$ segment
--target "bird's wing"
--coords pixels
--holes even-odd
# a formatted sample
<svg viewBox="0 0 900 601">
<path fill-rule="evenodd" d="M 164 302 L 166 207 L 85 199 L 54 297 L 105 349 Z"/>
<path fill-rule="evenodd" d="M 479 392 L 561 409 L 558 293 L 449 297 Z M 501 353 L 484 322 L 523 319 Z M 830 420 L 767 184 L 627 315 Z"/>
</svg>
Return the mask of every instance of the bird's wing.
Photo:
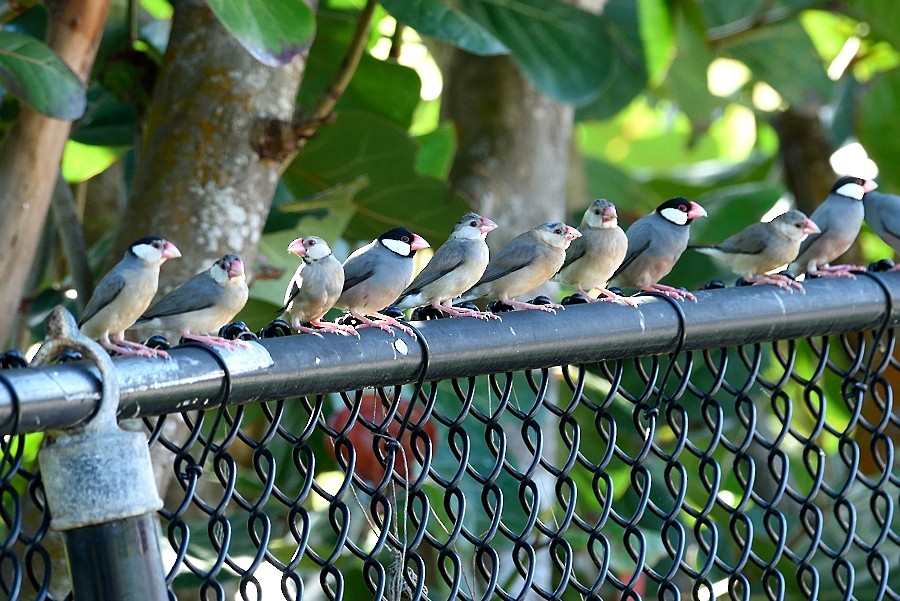
<svg viewBox="0 0 900 601">
<path fill-rule="evenodd" d="M 287 295 L 282 307 L 278 309 L 277 313 L 281 313 L 285 312 L 290 305 L 300 292 L 300 288 L 297 284 L 296 279 L 292 279 L 290 286 L 290 291 Z"/>
<path fill-rule="evenodd" d="M 514 244 L 513 241 L 501 250 L 496 259 L 491 261 L 481 278 L 475 286 L 487 283 L 523 269 L 538 259 L 541 249 L 537 243 L 527 244 Z"/>
<path fill-rule="evenodd" d="M 565 259 L 559 271 L 561 271 L 569 265 L 586 254 L 587 249 L 586 234 L 579 238 L 574 239 L 566 251 Z"/>
<path fill-rule="evenodd" d="M 145 321 L 156 318 L 182 314 L 209 308 L 215 305 L 221 298 L 221 287 L 212 280 L 205 271 L 196 275 L 174 290 L 149 308 L 137 322 Z"/>
<path fill-rule="evenodd" d="M 748 227 L 727 239 L 721 243 L 713 247 L 724 253 L 731 254 L 739 254 L 752 255 L 762 253 L 766 248 L 766 241 L 771 234 L 763 223 L 757 223 Z"/>
<path fill-rule="evenodd" d="M 90 299 L 79 322 L 79 327 L 85 323 L 115 299 L 125 287 L 126 281 L 121 274 L 111 272 L 104 276 L 101 280 Z"/>
<path fill-rule="evenodd" d="M 425 287 L 458 268 L 464 263 L 465 259 L 462 247 L 441 256 L 437 253 L 427 265 L 416 277 L 404 291 L 400 296 L 398 300 L 418 293 Z"/>
<path fill-rule="evenodd" d="M 374 272 L 374 268 L 368 268 L 370 269 L 361 270 L 355 273 L 349 274 L 345 272 L 345 278 L 342 290 L 344 292 L 352 288 L 370 278 L 371 278 Z"/>
<path fill-rule="evenodd" d="M 620 274 L 643 253 L 650 247 L 652 240 L 647 240 L 643 245 L 629 251 L 623 261 L 610 279 L 614 278 Z"/>
</svg>

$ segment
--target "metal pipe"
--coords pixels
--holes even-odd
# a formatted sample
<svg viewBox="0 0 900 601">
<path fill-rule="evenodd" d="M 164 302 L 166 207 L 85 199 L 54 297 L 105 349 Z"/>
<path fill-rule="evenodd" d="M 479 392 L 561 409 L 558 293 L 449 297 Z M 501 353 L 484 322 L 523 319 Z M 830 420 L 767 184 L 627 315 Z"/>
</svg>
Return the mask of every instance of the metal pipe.
<svg viewBox="0 0 900 601">
<path fill-rule="evenodd" d="M 159 527 L 155 514 L 145 514 L 119 520 L 63 531 L 74 601 L 167 601 L 166 573 L 162 566 L 158 536 Z"/>
<path fill-rule="evenodd" d="M 425 379 L 432 380 L 665 353 L 675 350 L 679 337 L 679 317 L 674 307 L 663 299 L 646 297 L 637 309 L 608 303 L 571 306 L 555 315 L 536 311 L 504 313 L 501 320 L 449 319 L 414 323 L 428 342 L 430 357 Z M 878 274 L 890 295 L 872 277 L 861 275 L 854 279 L 820 279 L 805 283 L 806 294 L 784 292 L 768 285 L 697 292 L 698 303 L 680 303 L 685 317 L 684 350 L 693 350 L 869 330 L 881 326 L 887 317 L 893 327 L 900 319 L 900 273 Z M 396 337 L 371 329 L 356 337 L 298 335 L 254 342 L 252 351 L 222 352 L 232 382 L 228 403 L 237 403 L 415 382 L 422 367 L 422 349 L 418 340 L 399 333 Z M 117 358 L 115 362 L 120 389 L 119 417 L 136 417 L 211 406 L 219 402 L 224 390 L 224 369 L 211 351 L 190 347 L 172 349 L 172 360 Z M 100 396 L 100 384 L 95 369 L 81 362 L 0 372 L 21 402 L 18 432 L 63 428 L 85 421 L 94 411 Z M 0 385 L 0 433 L 9 433 L 14 402 L 8 387 Z"/>
</svg>

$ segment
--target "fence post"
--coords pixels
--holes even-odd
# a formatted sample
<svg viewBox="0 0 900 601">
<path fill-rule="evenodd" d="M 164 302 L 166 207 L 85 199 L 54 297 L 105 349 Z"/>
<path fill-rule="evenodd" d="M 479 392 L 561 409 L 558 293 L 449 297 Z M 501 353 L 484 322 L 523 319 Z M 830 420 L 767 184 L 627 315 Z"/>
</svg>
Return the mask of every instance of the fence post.
<svg viewBox="0 0 900 601">
<path fill-rule="evenodd" d="M 119 401 L 119 387 L 114 366 L 104 349 L 80 333 L 72 315 L 59 306 L 52 313 L 48 325 L 48 337 L 35 359 L 39 363 L 49 363 L 63 351 L 74 349 L 96 364 L 100 373 L 102 395 L 96 414 L 85 424 L 67 430 L 48 432 L 38 456 L 47 502 L 52 518 L 51 527 L 63 533 L 75 601 L 167 601 L 168 595 L 161 558 L 155 513 L 163 504 L 157 493 L 146 437 L 140 432 L 122 430 L 115 419 Z"/>
</svg>

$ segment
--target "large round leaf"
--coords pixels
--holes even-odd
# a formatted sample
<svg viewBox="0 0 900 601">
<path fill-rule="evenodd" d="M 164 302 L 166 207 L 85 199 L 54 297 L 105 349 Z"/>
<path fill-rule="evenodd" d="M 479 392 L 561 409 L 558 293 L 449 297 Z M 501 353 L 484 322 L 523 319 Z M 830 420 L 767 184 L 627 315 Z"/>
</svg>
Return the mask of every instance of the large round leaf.
<svg viewBox="0 0 900 601">
<path fill-rule="evenodd" d="M 62 120 L 72 120 L 81 116 L 85 110 L 86 98 L 84 87 L 75 73 L 44 43 L 27 35 L 6 31 L 0 31 L 0 84 L 36 111 L 46 116 Z"/>
<path fill-rule="evenodd" d="M 207 0 L 208 4 L 226 29 L 230 32 L 251 55 L 264 64 L 271 66 L 278 66 L 288 63 L 296 56 L 307 50 L 315 32 L 315 19 L 312 9 L 302 0 Z"/>
<path fill-rule="evenodd" d="M 504 2 L 485 0 L 457 0 L 456 5 L 499 40 L 509 49 L 515 62 L 538 89 L 559 101 L 583 104 L 596 98 L 614 82 L 623 57 L 630 56 L 630 68 L 640 77 L 646 77 L 642 52 L 626 44 L 610 17 L 594 15 L 556 0 L 508 0 Z"/>
<path fill-rule="evenodd" d="M 382 0 L 381 4 L 397 20 L 411 27 L 420 33 L 451 44 L 472 53 L 482 55 L 494 55 L 508 53 L 507 48 L 484 28 L 454 5 L 441 0 Z"/>
</svg>

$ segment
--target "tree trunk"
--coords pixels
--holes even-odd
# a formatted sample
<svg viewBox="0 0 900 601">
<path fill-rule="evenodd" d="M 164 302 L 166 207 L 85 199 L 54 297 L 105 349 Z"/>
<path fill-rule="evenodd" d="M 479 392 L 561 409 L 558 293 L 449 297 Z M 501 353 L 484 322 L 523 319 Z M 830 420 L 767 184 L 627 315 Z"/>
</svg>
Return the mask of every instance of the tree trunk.
<svg viewBox="0 0 900 601">
<path fill-rule="evenodd" d="M 4 252 L 0 254 L 0 303 L 4 310 L 0 312 L 0 349 L 5 348 L 12 334 L 13 325 L 20 314 L 21 301 L 29 291 L 24 289 L 30 266 L 33 262 L 44 226 L 57 177 L 64 146 L 72 123 L 45 117 L 23 105 L 22 114 L 10 131 L 0 151 L 0 240 L 4 240 Z M 109 6 L 108 0 L 70 0 L 66 2 L 48 2 L 51 14 L 51 32 L 48 44 L 83 81 L 87 81 L 94 60 Z"/>
<path fill-rule="evenodd" d="M 176 4 L 170 41 L 146 121 L 145 135 L 139 153 L 134 182 L 113 259 L 133 240 L 148 234 L 160 234 L 175 243 L 182 252 L 182 258 L 168 263 L 161 271 L 160 294 L 204 269 L 223 254 L 237 253 L 250 265 L 264 225 L 278 179 L 293 154 L 276 160 L 260 158 L 252 138 L 260 120 L 292 121 L 295 100 L 306 61 L 298 58 L 286 66 L 271 68 L 257 61 L 227 32 L 202 0 L 182 0 Z"/>
<path fill-rule="evenodd" d="M 565 215 L 566 176 L 573 122 L 573 106 L 555 102 L 534 89 L 507 57 L 480 57 L 452 48 L 443 60 L 444 86 L 442 105 L 443 117 L 455 121 L 459 138 L 459 149 L 450 175 L 451 183 L 484 215 L 498 222 L 502 226 L 487 238 L 494 249 L 516 235 L 543 222 L 563 219 Z"/>
</svg>

